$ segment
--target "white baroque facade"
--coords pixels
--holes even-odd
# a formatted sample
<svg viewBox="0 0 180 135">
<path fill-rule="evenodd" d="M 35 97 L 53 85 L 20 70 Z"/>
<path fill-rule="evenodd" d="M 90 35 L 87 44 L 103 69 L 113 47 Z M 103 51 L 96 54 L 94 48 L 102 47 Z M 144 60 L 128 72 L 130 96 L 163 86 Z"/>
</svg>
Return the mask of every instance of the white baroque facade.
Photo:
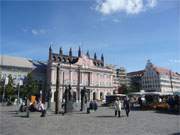
<svg viewBox="0 0 180 135">
<path fill-rule="evenodd" d="M 148 62 L 147 62 L 144 74 L 142 77 L 142 89 L 146 91 L 150 91 L 165 92 L 173 92 L 180 91 L 180 74 L 172 72 L 173 71 L 164 68 L 158 67 L 154 65 L 148 59 Z"/>
<path fill-rule="evenodd" d="M 113 69 L 104 66 L 104 58 L 102 54 L 101 59 L 101 60 L 96 59 L 96 54 L 94 55 L 94 59 L 90 58 L 89 53 L 85 54 L 87 55 L 81 54 L 81 53 L 80 47 L 78 52 L 78 56 L 72 56 L 72 51 L 70 48 L 69 55 L 63 55 L 62 49 L 60 49 L 60 53 L 59 54 L 53 53 L 51 47 L 49 49 L 49 60 L 47 70 L 48 76 L 47 80 L 49 81 L 47 83 L 52 94 L 51 102 L 55 101 L 54 100 L 54 94 L 56 90 L 57 73 L 57 69 L 58 63 L 60 63 L 59 80 L 60 84 L 59 88 L 60 94 L 60 101 L 62 101 L 63 94 L 66 86 L 70 85 L 72 89 L 71 88 L 71 92 L 76 101 L 80 101 L 80 93 L 81 91 L 84 87 L 89 90 L 90 94 L 90 100 L 94 99 L 99 100 L 103 100 L 107 94 L 113 94 L 114 87 L 113 86 Z"/>
</svg>

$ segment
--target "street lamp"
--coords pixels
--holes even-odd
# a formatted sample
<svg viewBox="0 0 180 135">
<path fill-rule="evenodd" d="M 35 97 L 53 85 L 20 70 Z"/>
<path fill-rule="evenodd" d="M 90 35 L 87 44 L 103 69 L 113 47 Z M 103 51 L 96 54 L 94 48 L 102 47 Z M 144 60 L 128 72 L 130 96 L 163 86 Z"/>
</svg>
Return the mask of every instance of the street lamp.
<svg viewBox="0 0 180 135">
<path fill-rule="evenodd" d="M 17 106 L 18 108 L 17 113 L 19 109 L 20 99 L 20 86 L 24 85 L 23 84 L 23 81 L 20 79 L 19 78 L 18 85 L 18 90 L 17 97 L 18 95 Z"/>
<path fill-rule="evenodd" d="M 19 101 L 20 95 L 20 86 L 24 85 L 23 84 L 23 81 L 20 79 L 18 83 L 18 105 L 19 103 L 20 99 Z"/>
</svg>

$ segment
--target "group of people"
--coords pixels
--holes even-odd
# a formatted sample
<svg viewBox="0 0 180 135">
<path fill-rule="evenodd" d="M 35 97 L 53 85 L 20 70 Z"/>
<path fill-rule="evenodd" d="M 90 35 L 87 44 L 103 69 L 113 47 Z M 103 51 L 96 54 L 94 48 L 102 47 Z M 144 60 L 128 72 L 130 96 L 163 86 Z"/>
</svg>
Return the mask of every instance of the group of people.
<svg viewBox="0 0 180 135">
<path fill-rule="evenodd" d="M 129 116 L 130 108 L 130 103 L 128 97 L 125 97 L 123 103 L 122 102 L 118 96 L 115 102 L 114 102 L 115 116 L 121 117 L 122 105 L 123 104 L 126 114 L 127 118 Z"/>
<path fill-rule="evenodd" d="M 24 110 L 25 112 L 26 110 L 29 116 L 29 111 L 33 112 L 36 111 L 41 112 L 41 117 L 45 117 L 46 113 L 46 109 L 45 109 L 44 105 L 41 100 L 36 100 L 32 103 L 33 102 L 29 102 L 31 101 L 27 99 L 26 102 L 26 104 L 22 104 L 20 108 L 20 112 L 25 105 L 27 109 Z M 129 116 L 130 109 L 130 105 L 129 98 L 127 97 L 125 97 L 123 101 L 121 100 L 120 99 L 118 96 L 114 103 L 115 115 L 116 116 L 121 117 L 122 106 L 124 107 L 127 117 Z M 88 102 L 86 102 L 87 108 L 87 114 L 89 114 L 91 110 L 96 111 L 98 109 L 98 105 L 96 101 L 97 100 L 92 100 Z M 66 110 L 66 107 L 65 108 Z"/>
<path fill-rule="evenodd" d="M 45 109 L 44 105 L 41 100 L 36 100 L 38 101 L 35 100 L 34 102 L 30 102 L 30 100 L 28 99 L 26 99 L 26 103 L 22 103 L 19 109 L 21 112 L 26 111 L 27 113 L 27 117 L 29 117 L 29 111 L 33 112 L 38 111 L 36 112 L 41 112 L 41 117 L 45 117 L 46 113 L 46 109 Z"/>
</svg>

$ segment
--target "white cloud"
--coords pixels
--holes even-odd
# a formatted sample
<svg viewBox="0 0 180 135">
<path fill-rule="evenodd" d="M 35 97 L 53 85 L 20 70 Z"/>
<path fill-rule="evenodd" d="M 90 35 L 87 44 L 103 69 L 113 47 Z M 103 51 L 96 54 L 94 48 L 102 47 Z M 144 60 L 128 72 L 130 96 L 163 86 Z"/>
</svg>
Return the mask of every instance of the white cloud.
<svg viewBox="0 0 180 135">
<path fill-rule="evenodd" d="M 180 64 L 180 59 L 170 59 L 169 62 L 175 64 Z"/>
<path fill-rule="evenodd" d="M 44 29 L 32 29 L 31 31 L 33 35 L 39 35 L 46 34 L 46 30 Z"/>
<path fill-rule="evenodd" d="M 154 8 L 157 4 L 157 0 L 106 0 L 98 2 L 97 7 L 96 5 L 96 10 L 105 15 L 106 15 L 119 12 L 126 12 L 128 14 L 137 14 L 141 12 L 146 10 L 147 9 Z"/>
<path fill-rule="evenodd" d="M 136 14 L 142 11 L 143 9 L 144 4 L 143 6 L 143 0 L 128 0 L 127 3 L 126 7 L 125 8 L 126 12 L 129 14 Z"/>
<path fill-rule="evenodd" d="M 157 4 L 157 0 L 148 0 L 147 3 L 148 1 L 147 6 L 151 8 L 152 8 L 156 6 Z"/>
<path fill-rule="evenodd" d="M 114 23 L 119 23 L 120 21 L 120 20 L 116 18 L 112 20 Z"/>
<path fill-rule="evenodd" d="M 38 31 L 34 29 L 31 30 L 33 31 L 31 31 L 33 35 L 38 35 Z"/>
</svg>

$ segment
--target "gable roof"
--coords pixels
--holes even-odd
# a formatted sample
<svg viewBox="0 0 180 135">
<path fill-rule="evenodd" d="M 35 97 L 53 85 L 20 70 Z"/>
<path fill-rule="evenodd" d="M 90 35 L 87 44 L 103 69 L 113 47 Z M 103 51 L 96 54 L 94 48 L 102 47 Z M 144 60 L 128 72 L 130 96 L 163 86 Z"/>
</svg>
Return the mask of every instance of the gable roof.
<svg viewBox="0 0 180 135">
<path fill-rule="evenodd" d="M 159 74 L 165 74 L 163 75 L 173 76 L 180 77 L 180 75 L 177 73 L 173 72 L 170 70 L 162 67 L 158 67 L 153 65 L 154 70 Z"/>
<path fill-rule="evenodd" d="M 1 56 L 0 54 L 0 66 L 6 66 L 13 67 L 24 68 L 35 69 L 35 68 L 37 69 L 46 70 L 47 63 L 45 62 L 40 61 L 36 61 L 21 57 L 17 57 L 4 55 Z"/>
<path fill-rule="evenodd" d="M 145 71 L 146 70 L 138 70 L 140 71 L 136 71 L 127 73 L 128 76 L 136 76 L 140 77 L 143 76 L 143 75 Z"/>
<path fill-rule="evenodd" d="M 0 65 L 3 66 L 8 66 L 17 67 L 30 68 L 34 68 L 34 66 L 32 62 L 28 59 L 27 58 L 17 57 L 11 56 L 1 55 L 0 58 Z"/>
</svg>

